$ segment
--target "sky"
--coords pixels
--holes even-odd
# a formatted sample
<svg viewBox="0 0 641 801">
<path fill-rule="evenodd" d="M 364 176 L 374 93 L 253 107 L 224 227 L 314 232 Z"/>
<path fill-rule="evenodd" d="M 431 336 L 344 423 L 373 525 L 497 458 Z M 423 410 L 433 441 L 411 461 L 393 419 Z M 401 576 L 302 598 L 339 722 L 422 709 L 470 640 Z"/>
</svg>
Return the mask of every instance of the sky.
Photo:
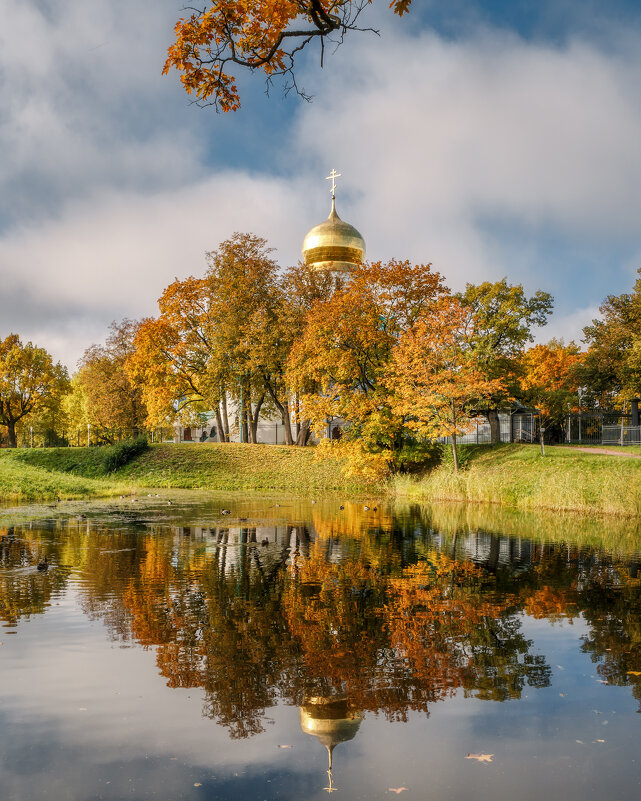
<svg viewBox="0 0 641 801">
<path fill-rule="evenodd" d="M 314 99 L 308 103 L 274 85 L 268 97 L 260 75 L 240 77 L 242 110 L 232 115 L 193 105 L 175 74 L 160 74 L 175 23 L 183 11 L 179 0 L 0 0 L 0 338 L 13 332 L 44 347 L 73 371 L 87 346 L 104 341 L 110 321 L 155 315 L 160 292 L 174 279 L 205 273 L 205 254 L 237 231 L 265 236 L 283 268 L 298 261 L 305 232 L 329 214 L 329 170 L 338 170 L 337 210 L 365 236 L 368 260 L 404 259 L 432 265 L 453 289 L 503 276 L 533 292 L 541 288 L 555 297 L 555 313 L 536 339 L 579 339 L 605 296 L 631 290 L 641 259 L 641 7 L 636 0 L 415 0 L 410 14 L 398 20 L 381 0 L 375 0 L 362 20 L 381 32 L 354 34 L 320 66 L 318 50 L 310 51 L 299 65 L 298 82 Z"/>
</svg>

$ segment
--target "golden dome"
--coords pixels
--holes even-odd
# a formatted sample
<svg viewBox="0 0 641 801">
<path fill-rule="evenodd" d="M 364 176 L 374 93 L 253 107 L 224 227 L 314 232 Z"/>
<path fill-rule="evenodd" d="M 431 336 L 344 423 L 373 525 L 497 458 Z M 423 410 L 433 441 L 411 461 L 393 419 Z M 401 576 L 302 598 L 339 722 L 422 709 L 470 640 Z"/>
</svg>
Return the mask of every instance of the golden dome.
<svg viewBox="0 0 641 801">
<path fill-rule="evenodd" d="M 365 242 L 360 233 L 351 225 L 341 220 L 336 212 L 334 196 L 332 198 L 332 206 L 330 214 L 326 220 L 312 228 L 307 234 L 303 242 L 302 252 L 305 264 L 316 270 L 325 270 L 335 272 L 349 272 L 355 264 L 362 262 L 365 258 Z"/>
</svg>

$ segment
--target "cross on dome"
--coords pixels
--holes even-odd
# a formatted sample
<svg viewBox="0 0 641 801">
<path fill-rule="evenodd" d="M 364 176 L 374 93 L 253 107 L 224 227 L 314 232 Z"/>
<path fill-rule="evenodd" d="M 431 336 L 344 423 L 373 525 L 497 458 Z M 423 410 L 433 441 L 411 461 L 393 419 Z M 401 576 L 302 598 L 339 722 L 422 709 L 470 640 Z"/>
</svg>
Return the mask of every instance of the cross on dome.
<svg viewBox="0 0 641 801">
<path fill-rule="evenodd" d="M 337 177 L 341 177 L 341 174 L 336 172 L 334 168 L 333 168 L 330 174 L 326 178 L 326 180 L 332 180 L 331 190 L 332 198 L 336 197 L 335 196 L 335 187 L 336 185 L 335 180 Z"/>
</svg>

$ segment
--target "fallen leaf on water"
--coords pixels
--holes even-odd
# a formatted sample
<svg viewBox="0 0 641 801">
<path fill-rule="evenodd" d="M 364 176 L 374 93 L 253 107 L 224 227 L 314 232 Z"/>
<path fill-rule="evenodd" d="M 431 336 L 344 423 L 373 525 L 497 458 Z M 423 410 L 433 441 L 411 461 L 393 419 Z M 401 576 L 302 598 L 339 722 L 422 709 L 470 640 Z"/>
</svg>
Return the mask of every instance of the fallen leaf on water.
<svg viewBox="0 0 641 801">
<path fill-rule="evenodd" d="M 79 707 L 78 710 L 81 711 L 87 711 L 87 708 L 85 707 Z"/>
<path fill-rule="evenodd" d="M 598 739 L 593 741 L 593 742 L 598 743 L 603 743 L 606 741 L 603 739 Z"/>
<path fill-rule="evenodd" d="M 293 748 L 293 746 L 288 744 L 279 744 L 278 747 L 282 749 L 286 749 Z"/>
<path fill-rule="evenodd" d="M 193 786 L 196 787 L 200 787 L 203 785 L 199 782 L 195 782 Z"/>
<path fill-rule="evenodd" d="M 600 683 L 608 685 L 608 681 L 599 679 L 597 679 L 597 682 Z"/>
<path fill-rule="evenodd" d="M 584 742 L 582 740 L 578 739 L 576 739 L 576 743 L 580 744 L 584 744 Z"/>
<path fill-rule="evenodd" d="M 627 675 L 637 676 L 641 676 L 641 671 L 629 670 L 628 672 L 627 670 Z M 1 642 L 0 645 L 2 644 Z"/>
<path fill-rule="evenodd" d="M 388 788 L 388 791 L 391 792 L 398 794 L 402 792 L 407 790 L 408 788 L 404 787 L 394 788 Z"/>
<path fill-rule="evenodd" d="M 492 762 L 494 754 L 476 754 L 468 753 L 465 759 L 472 759 L 476 760 L 480 762 Z"/>
</svg>

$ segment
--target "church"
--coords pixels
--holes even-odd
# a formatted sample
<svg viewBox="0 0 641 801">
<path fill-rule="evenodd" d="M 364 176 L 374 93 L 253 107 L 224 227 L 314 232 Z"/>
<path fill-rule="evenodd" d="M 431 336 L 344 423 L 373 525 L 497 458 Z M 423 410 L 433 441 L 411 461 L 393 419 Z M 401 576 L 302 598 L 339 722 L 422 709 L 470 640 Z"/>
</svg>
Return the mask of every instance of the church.
<svg viewBox="0 0 641 801">
<path fill-rule="evenodd" d="M 303 239 L 302 250 L 302 260 L 310 269 L 332 273 L 338 278 L 347 276 L 355 264 L 363 262 L 366 256 L 365 240 L 355 227 L 341 219 L 336 210 L 336 179 L 342 175 L 333 169 L 326 180 L 331 180 L 331 209 L 327 219 L 311 228 Z M 174 442 L 220 442 L 214 419 L 210 424 L 200 427 L 174 425 Z M 270 419 L 262 418 L 258 425 L 258 442 L 265 444 L 285 444 L 284 425 L 279 418 L 274 417 Z M 335 436 L 339 433 L 336 423 L 328 425 L 328 436 Z M 240 431 L 230 432 L 230 442 L 241 442 Z M 237 409 L 231 403 L 229 406 L 230 418 L 236 417 Z"/>
</svg>

